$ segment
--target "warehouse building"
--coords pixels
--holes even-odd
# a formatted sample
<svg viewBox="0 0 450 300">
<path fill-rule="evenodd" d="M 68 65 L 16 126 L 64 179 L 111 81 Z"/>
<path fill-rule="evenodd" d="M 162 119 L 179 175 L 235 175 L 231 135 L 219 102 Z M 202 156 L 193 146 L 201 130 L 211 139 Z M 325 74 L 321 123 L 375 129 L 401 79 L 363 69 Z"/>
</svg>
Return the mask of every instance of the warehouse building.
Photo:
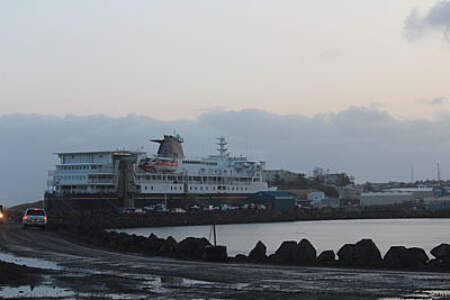
<svg viewBox="0 0 450 300">
<path fill-rule="evenodd" d="M 254 194 L 249 197 L 249 201 L 256 204 L 261 204 L 265 205 L 268 209 L 277 210 L 284 210 L 293 209 L 297 207 L 296 198 L 292 194 L 284 192 L 276 191 L 265 191 L 259 192 Z"/>
</svg>

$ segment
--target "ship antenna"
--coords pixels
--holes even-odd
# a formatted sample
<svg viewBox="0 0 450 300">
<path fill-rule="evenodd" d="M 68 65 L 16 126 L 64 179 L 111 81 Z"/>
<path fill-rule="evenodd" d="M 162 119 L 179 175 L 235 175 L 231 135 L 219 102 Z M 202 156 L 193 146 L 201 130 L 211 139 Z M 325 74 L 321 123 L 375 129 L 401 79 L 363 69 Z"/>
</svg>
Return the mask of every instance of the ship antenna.
<svg viewBox="0 0 450 300">
<path fill-rule="evenodd" d="M 227 154 L 228 148 L 227 150 L 226 146 L 228 143 L 226 142 L 224 137 L 221 137 L 217 138 L 218 142 L 217 143 L 218 147 L 218 151 L 221 157 L 228 155 Z"/>
</svg>

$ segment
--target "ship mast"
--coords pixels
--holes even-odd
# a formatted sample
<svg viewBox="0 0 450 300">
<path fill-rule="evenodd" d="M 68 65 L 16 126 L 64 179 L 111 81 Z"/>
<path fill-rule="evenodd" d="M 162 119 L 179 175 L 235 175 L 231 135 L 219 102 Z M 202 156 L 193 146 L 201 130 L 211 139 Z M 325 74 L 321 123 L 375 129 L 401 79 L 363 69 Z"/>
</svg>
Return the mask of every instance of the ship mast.
<svg viewBox="0 0 450 300">
<path fill-rule="evenodd" d="M 226 142 L 224 137 L 220 137 L 216 139 L 218 140 L 216 144 L 218 145 L 218 149 L 217 149 L 220 155 L 221 156 L 223 157 L 228 155 L 226 146 L 228 143 Z"/>
</svg>

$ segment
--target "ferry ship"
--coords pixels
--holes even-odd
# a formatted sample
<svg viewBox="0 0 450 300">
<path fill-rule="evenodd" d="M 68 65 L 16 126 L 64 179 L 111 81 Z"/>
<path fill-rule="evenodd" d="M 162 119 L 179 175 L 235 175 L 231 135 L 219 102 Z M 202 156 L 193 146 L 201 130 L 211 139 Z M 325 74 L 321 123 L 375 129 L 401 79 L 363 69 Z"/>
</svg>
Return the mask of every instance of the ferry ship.
<svg viewBox="0 0 450 300">
<path fill-rule="evenodd" d="M 48 187 L 44 199 L 47 210 L 76 209 L 97 209 L 127 207 L 134 207 L 139 208 L 164 202 L 170 208 L 188 208 L 201 204 L 207 205 L 223 203 L 241 203 L 246 201 L 251 194 L 270 190 L 267 183 L 263 181 L 262 175 L 266 162 L 249 160 L 243 156 L 234 157 L 229 154 L 225 138 L 221 137 L 217 139 L 218 154 L 198 159 L 185 157 L 182 145 L 183 139 L 178 135 L 164 135 L 164 139 L 154 139 L 150 141 L 160 144 L 156 155 L 148 155 L 143 152 L 122 150 L 86 152 L 72 152 L 56 153 L 59 159 L 54 170 L 49 171 Z"/>
</svg>

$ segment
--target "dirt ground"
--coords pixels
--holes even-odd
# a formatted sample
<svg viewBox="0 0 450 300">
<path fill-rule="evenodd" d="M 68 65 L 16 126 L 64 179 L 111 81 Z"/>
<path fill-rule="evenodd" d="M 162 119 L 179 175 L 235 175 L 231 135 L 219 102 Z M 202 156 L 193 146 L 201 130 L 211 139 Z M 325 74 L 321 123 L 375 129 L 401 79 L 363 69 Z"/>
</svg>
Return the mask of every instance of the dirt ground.
<svg viewBox="0 0 450 300">
<path fill-rule="evenodd" d="M 335 299 L 401 299 L 405 297 L 419 299 L 450 299 L 450 274 L 442 273 L 430 273 L 307 267 L 295 267 L 243 264 L 229 264 L 186 261 L 157 257 L 152 257 L 112 252 L 75 243 L 62 238 L 55 233 L 33 229 L 24 230 L 17 224 L 3 224 L 0 228 L 0 260 L 7 258 L 17 264 L 27 263 L 27 259 L 33 259 L 31 267 L 44 269 L 37 273 L 35 268 L 28 270 L 33 276 L 25 276 L 28 268 L 22 270 L 24 275 L 19 283 L 6 280 L 0 286 L 0 298 L 20 298 L 63 299 L 67 298 L 86 299 L 110 299 L 114 298 L 145 299 L 314 299 L 322 300 Z"/>
</svg>

